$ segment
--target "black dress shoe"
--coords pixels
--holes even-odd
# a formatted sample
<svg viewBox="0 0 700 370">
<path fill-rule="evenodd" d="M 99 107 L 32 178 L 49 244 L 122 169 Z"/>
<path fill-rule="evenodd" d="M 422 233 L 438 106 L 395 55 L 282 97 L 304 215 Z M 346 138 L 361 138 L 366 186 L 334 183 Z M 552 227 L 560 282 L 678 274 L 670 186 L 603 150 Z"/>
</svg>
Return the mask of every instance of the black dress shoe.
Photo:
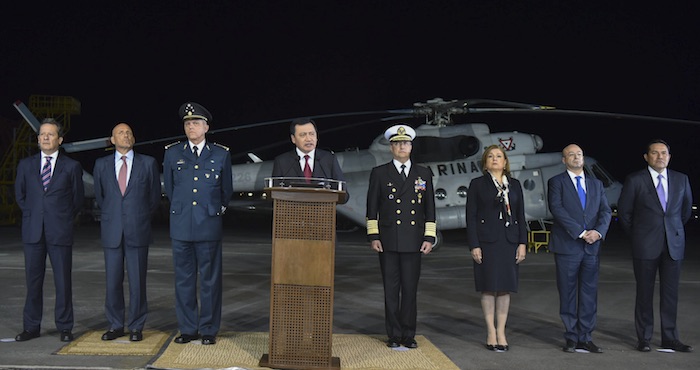
<svg viewBox="0 0 700 370">
<path fill-rule="evenodd" d="M 576 344 L 577 343 L 572 340 L 567 339 L 566 342 L 565 346 L 563 347 L 562 348 L 563 351 L 569 353 L 575 353 Z"/>
<path fill-rule="evenodd" d="M 495 351 L 497 346 L 499 345 L 496 344 L 485 344 L 486 349 L 491 351 Z"/>
<path fill-rule="evenodd" d="M 400 346 L 400 339 L 395 337 L 390 337 L 386 343 L 387 347 L 394 348 L 396 348 Z"/>
<path fill-rule="evenodd" d="M 407 338 L 402 341 L 403 346 L 410 349 L 414 349 L 418 347 L 417 343 L 414 338 Z"/>
<path fill-rule="evenodd" d="M 201 343 L 204 345 L 212 345 L 216 343 L 216 341 L 215 336 L 205 335 L 202 337 Z"/>
<path fill-rule="evenodd" d="M 133 342 L 137 341 L 141 341 L 143 340 L 143 336 L 142 332 L 138 330 L 135 330 L 130 332 L 129 340 Z"/>
<path fill-rule="evenodd" d="M 74 337 L 70 330 L 62 330 L 61 333 L 60 337 L 60 341 L 65 342 L 69 342 L 73 341 Z"/>
<path fill-rule="evenodd" d="M 123 329 L 110 329 L 102 335 L 101 340 L 106 341 L 113 340 L 120 337 L 125 336 L 125 333 Z"/>
<path fill-rule="evenodd" d="M 637 343 L 636 349 L 641 352 L 650 352 L 651 350 L 651 348 L 649 342 L 643 341 L 641 341 Z"/>
<path fill-rule="evenodd" d="M 678 340 L 672 340 L 674 341 L 662 343 L 661 347 L 667 349 L 671 349 L 677 352 L 691 352 L 693 351 L 693 347 L 684 344 Z"/>
<path fill-rule="evenodd" d="M 591 353 L 603 353 L 603 350 L 592 342 L 593 341 L 589 341 L 585 342 L 580 342 L 577 344 L 577 348 L 585 350 Z"/>
<path fill-rule="evenodd" d="M 179 337 L 175 338 L 174 342 L 179 344 L 183 344 L 191 342 L 192 340 L 196 340 L 199 339 L 199 335 L 194 334 L 196 335 L 181 334 Z"/>
<path fill-rule="evenodd" d="M 496 347 L 495 347 L 497 351 L 501 351 L 504 352 L 509 350 L 509 346 L 507 345 L 496 345 Z"/>
<path fill-rule="evenodd" d="M 15 337 L 15 341 L 28 341 L 28 340 L 36 338 L 40 336 L 40 332 L 32 332 L 25 330 L 24 331 L 20 333 Z"/>
</svg>

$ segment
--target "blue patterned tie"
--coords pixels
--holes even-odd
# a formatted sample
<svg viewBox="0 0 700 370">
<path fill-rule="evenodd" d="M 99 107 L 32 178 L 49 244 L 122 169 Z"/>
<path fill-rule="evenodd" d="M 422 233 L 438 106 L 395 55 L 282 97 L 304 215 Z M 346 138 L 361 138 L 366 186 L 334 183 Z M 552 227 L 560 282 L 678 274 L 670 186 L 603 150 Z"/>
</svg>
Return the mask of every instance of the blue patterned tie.
<svg viewBox="0 0 700 370">
<path fill-rule="evenodd" d="M 577 184 L 577 190 L 580 201 L 583 208 L 585 209 L 586 198 L 586 194 L 582 187 L 581 182 L 581 176 L 576 176 Z"/>
<path fill-rule="evenodd" d="M 662 175 L 658 175 L 658 183 L 656 189 L 661 204 L 664 211 L 666 211 L 667 201 L 666 202 L 666 197 L 662 182 L 663 177 Z"/>
<path fill-rule="evenodd" d="M 45 164 L 42 168 L 41 177 L 44 191 L 46 191 L 51 179 L 51 161 L 52 157 L 50 156 L 46 156 L 45 159 L 46 160 Z"/>
</svg>

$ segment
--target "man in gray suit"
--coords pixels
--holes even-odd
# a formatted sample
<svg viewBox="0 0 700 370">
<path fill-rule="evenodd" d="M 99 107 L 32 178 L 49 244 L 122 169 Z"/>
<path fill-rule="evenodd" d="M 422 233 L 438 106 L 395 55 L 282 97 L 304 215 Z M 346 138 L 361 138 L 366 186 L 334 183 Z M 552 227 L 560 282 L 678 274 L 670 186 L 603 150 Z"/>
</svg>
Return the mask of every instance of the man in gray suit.
<svg viewBox="0 0 700 370">
<path fill-rule="evenodd" d="M 650 343 L 653 332 L 653 302 L 655 279 L 658 270 L 660 286 L 661 347 L 681 352 L 691 352 L 693 347 L 681 343 L 676 325 L 678 296 L 681 264 L 684 257 L 685 241 L 685 233 L 684 226 L 691 217 L 692 209 L 692 192 L 687 175 L 667 168 L 671 157 L 669 144 L 662 140 L 654 140 L 648 144 L 644 158 L 648 164 L 647 168 L 634 172 L 627 177 L 618 202 L 618 215 L 622 227 L 631 235 L 634 273 L 636 282 L 635 323 L 638 341 L 637 350 L 648 353 L 651 349 Z"/>
<path fill-rule="evenodd" d="M 106 289 L 105 312 L 111 328 L 103 334 L 102 340 L 112 340 L 125 335 L 125 304 L 123 288 L 125 260 L 129 284 L 129 320 L 126 325 L 130 331 L 129 340 L 140 342 L 143 338 L 142 332 L 147 316 L 146 275 L 147 270 L 148 246 L 152 242 L 151 227 L 152 216 L 159 204 L 161 197 L 159 166 L 153 157 L 136 153 L 133 149 L 135 139 L 129 124 L 119 123 L 113 128 L 110 140 L 114 145 L 114 153 L 96 160 L 94 168 L 94 185 L 96 201 L 101 211 L 101 237 L 104 250 L 106 279 Z"/>
<path fill-rule="evenodd" d="M 549 249 L 555 255 L 557 283 L 560 301 L 560 314 L 565 330 L 565 345 L 562 351 L 573 353 L 577 347 L 593 353 L 602 353 L 602 349 L 592 342 L 592 332 L 596 325 L 598 280 L 600 262 L 599 253 L 601 242 L 608 230 L 612 213 L 607 201 L 602 182 L 595 178 L 587 176 L 584 170 L 584 152 L 577 144 L 570 144 L 562 150 L 562 161 L 566 167 L 566 171 L 548 180 L 548 196 L 549 208 L 554 218 Z"/>
</svg>

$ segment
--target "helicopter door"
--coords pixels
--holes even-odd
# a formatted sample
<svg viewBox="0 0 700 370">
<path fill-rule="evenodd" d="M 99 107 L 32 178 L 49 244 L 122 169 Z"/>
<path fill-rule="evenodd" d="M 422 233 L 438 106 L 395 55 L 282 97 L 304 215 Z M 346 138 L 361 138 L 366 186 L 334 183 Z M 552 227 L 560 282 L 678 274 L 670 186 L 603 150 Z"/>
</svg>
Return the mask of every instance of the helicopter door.
<svg viewBox="0 0 700 370">
<path fill-rule="evenodd" d="M 512 171 L 512 176 L 520 181 L 522 187 L 525 203 L 525 215 L 527 220 L 531 221 L 535 220 L 540 221 L 553 218 L 548 209 L 545 178 L 548 178 L 539 167 L 534 169 L 528 169 Z"/>
</svg>

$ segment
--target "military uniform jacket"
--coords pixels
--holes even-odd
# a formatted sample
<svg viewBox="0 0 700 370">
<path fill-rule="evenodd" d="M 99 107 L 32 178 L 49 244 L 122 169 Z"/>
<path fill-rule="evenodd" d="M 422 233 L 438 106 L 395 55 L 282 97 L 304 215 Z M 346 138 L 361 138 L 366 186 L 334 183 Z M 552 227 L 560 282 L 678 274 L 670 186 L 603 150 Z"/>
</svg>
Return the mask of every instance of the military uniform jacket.
<svg viewBox="0 0 700 370">
<path fill-rule="evenodd" d="M 369 240 L 381 240 L 384 251 L 403 252 L 419 252 L 423 241 L 435 242 L 436 230 L 436 219 L 432 175 L 429 169 L 415 164 L 412 165 L 405 181 L 401 177 L 393 163 L 390 162 L 384 165 L 378 166 L 371 171 L 367 199 L 367 231 Z"/>
<path fill-rule="evenodd" d="M 228 204 L 233 194 L 231 160 L 230 154 L 227 148 L 221 145 L 207 142 L 197 159 L 193 153 L 187 142 L 178 142 L 166 146 L 163 165 L 164 187 L 165 192 L 170 202 L 170 235 L 172 239 L 187 241 L 210 241 L 222 239 L 222 211 Z"/>
</svg>

